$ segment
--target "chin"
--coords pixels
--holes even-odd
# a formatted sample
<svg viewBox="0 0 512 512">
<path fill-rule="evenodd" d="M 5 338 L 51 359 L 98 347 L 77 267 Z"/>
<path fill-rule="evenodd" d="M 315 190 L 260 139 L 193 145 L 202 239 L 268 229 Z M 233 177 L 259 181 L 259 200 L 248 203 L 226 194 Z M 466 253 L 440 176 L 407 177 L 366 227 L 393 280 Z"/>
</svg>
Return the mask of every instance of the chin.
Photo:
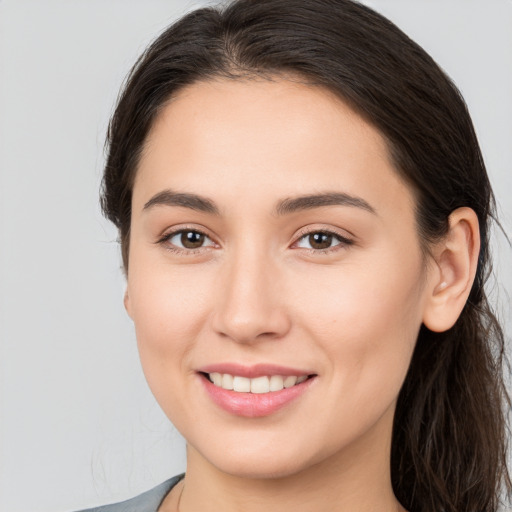
<svg viewBox="0 0 512 512">
<path fill-rule="evenodd" d="M 237 443 L 229 443 L 232 449 L 226 448 L 226 444 L 220 443 L 216 446 L 209 445 L 203 450 L 194 449 L 194 456 L 198 456 L 219 471 L 231 476 L 250 479 L 280 479 L 289 477 L 303 472 L 317 463 L 323 458 L 318 453 L 307 454 L 303 447 L 291 443 L 286 446 L 281 443 L 270 446 L 252 442 L 250 446 Z"/>
<path fill-rule="evenodd" d="M 251 479 L 255 480 L 278 479 L 286 478 L 297 474 L 305 470 L 308 464 L 301 464 L 297 461 L 288 461 L 278 460 L 277 457 L 272 460 L 241 460 L 224 460 L 217 463 L 213 460 L 209 461 L 213 465 L 222 472 L 235 477 Z"/>
</svg>

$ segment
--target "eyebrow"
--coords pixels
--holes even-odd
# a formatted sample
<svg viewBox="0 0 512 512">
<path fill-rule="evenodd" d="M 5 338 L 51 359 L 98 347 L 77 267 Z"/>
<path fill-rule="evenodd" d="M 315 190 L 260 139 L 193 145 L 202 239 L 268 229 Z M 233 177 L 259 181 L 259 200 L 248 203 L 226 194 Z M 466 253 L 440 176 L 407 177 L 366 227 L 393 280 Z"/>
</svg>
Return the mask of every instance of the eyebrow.
<svg viewBox="0 0 512 512">
<path fill-rule="evenodd" d="M 348 206 L 362 209 L 376 215 L 376 210 L 367 202 L 364 199 L 340 192 L 328 192 L 324 193 L 301 196 L 294 198 L 287 198 L 279 202 L 275 211 L 279 216 L 293 213 L 298 211 L 312 209 L 325 206 Z"/>
<path fill-rule="evenodd" d="M 275 215 L 282 216 L 300 211 L 327 206 L 346 206 L 358 208 L 376 215 L 376 210 L 367 202 L 361 198 L 344 193 L 338 192 L 328 192 L 283 199 L 279 201 L 275 209 Z M 150 200 L 145 203 L 143 210 L 147 210 L 158 205 L 183 207 L 198 211 L 215 215 L 220 215 L 220 210 L 211 199 L 192 193 L 180 193 L 168 189 L 154 195 Z"/>
<path fill-rule="evenodd" d="M 219 215 L 220 214 L 219 210 L 213 201 L 207 198 L 195 194 L 187 193 L 180 193 L 169 190 L 165 190 L 154 195 L 144 206 L 142 210 L 147 210 L 157 205 L 174 206 L 184 207 L 190 209 L 215 215 Z"/>
</svg>

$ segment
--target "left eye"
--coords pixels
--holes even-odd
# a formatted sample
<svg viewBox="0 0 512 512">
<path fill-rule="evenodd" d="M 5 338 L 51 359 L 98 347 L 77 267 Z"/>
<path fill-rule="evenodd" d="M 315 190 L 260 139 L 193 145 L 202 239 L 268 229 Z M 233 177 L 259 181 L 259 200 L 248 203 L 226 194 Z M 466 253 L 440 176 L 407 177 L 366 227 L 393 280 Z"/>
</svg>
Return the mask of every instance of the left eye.
<svg viewBox="0 0 512 512">
<path fill-rule="evenodd" d="M 325 250 L 343 244 L 347 245 L 351 242 L 333 233 L 319 231 L 321 232 L 312 232 L 300 238 L 296 245 L 297 247 L 318 250 Z"/>
<path fill-rule="evenodd" d="M 192 230 L 181 230 L 170 235 L 167 239 L 169 243 L 181 249 L 197 249 L 203 247 L 209 246 L 213 246 L 214 242 L 206 235 L 198 231 Z"/>
</svg>

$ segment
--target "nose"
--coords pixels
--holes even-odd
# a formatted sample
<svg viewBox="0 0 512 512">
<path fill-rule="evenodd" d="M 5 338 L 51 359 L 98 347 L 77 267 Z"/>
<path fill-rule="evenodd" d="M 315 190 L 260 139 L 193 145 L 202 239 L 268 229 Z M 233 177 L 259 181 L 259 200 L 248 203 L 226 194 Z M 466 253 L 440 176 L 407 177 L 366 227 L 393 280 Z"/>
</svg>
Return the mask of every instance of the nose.
<svg viewBox="0 0 512 512">
<path fill-rule="evenodd" d="M 282 337 L 289 331 L 291 324 L 289 313 L 286 307 L 286 295 L 283 286 L 283 279 L 277 264 L 271 260 L 268 256 L 249 251 L 250 253 L 241 254 L 226 263 L 219 275 L 218 289 L 219 295 L 216 300 L 213 318 L 213 328 L 219 335 L 229 338 L 238 343 L 252 343 L 265 339 L 278 339 Z"/>
</svg>

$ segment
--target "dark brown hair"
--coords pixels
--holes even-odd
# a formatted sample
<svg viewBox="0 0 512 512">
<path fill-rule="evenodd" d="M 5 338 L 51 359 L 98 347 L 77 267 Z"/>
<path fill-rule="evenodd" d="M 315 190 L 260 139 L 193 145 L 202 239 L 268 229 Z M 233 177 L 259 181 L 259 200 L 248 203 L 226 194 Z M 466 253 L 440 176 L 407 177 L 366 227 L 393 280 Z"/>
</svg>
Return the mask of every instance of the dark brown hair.
<svg viewBox="0 0 512 512">
<path fill-rule="evenodd" d="M 437 334 L 422 326 L 409 370 L 398 399 L 393 432 L 391 464 L 392 483 L 398 500 L 411 512 L 496 512 L 501 496 L 512 491 L 506 460 L 506 416 L 510 403 L 503 381 L 504 335 L 488 303 L 484 288 L 489 271 L 489 227 L 494 211 L 494 199 L 472 122 L 459 91 L 426 52 L 383 16 L 351 0 L 238 0 L 216 8 L 203 8 L 189 13 L 159 36 L 138 60 L 127 80 L 109 127 L 107 162 L 103 181 L 102 208 L 120 231 L 124 266 L 127 270 L 133 184 L 139 157 L 149 130 L 162 107 L 178 91 L 191 83 L 217 78 L 244 79 L 292 76 L 330 89 L 380 131 L 385 138 L 397 171 L 417 195 L 417 226 L 425 247 L 446 234 L 449 214 L 462 205 L 472 208 L 478 216 L 482 243 L 476 278 L 466 305 L 453 329 Z"/>
</svg>

